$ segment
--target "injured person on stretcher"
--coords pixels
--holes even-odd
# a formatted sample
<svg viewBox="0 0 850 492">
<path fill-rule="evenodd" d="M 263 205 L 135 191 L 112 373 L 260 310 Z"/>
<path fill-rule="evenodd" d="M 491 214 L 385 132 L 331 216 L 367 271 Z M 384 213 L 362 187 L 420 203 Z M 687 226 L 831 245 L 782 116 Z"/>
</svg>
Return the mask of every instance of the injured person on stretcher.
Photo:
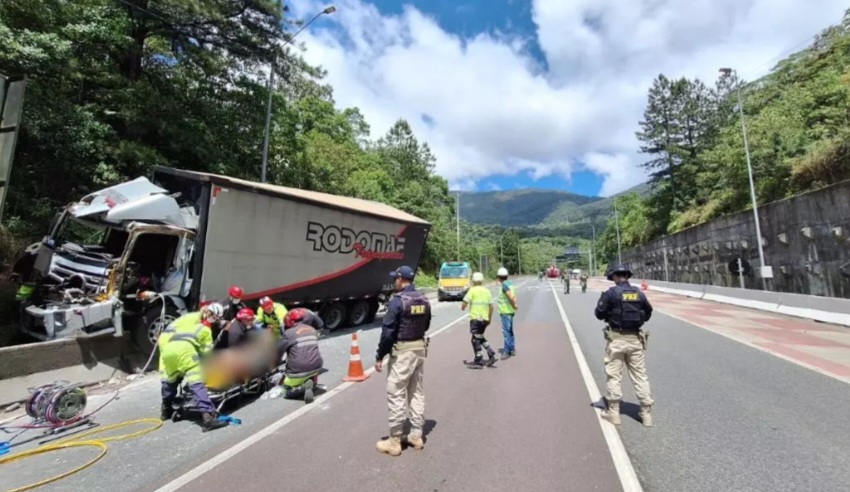
<svg viewBox="0 0 850 492">
<path fill-rule="evenodd" d="M 243 308 L 232 321 L 227 324 L 217 337 L 214 350 L 202 363 L 204 379 L 210 398 L 219 411 L 226 402 L 239 397 L 263 392 L 281 383 L 287 399 L 303 399 L 307 403 L 312 403 L 318 384 L 318 376 L 325 372 L 318 342 L 320 331 L 324 328 L 322 320 L 314 313 L 306 309 L 297 308 L 287 313 L 277 341 L 277 334 L 254 324 L 255 318 L 251 308 Z"/>
</svg>

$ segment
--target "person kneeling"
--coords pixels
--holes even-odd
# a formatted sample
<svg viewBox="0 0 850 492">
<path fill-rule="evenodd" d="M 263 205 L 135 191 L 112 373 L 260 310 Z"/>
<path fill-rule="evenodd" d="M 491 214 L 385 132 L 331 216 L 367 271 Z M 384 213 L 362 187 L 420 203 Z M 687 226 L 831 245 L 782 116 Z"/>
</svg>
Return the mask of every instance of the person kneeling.
<svg viewBox="0 0 850 492">
<path fill-rule="evenodd" d="M 286 368 L 283 383 L 286 398 L 293 399 L 303 398 L 306 403 L 311 403 L 314 398 L 314 390 L 318 382 L 318 375 L 324 366 L 318 343 L 318 333 L 325 327 L 322 321 L 315 313 L 303 308 L 296 308 L 286 314 L 282 334 L 277 346 L 278 360 L 282 360 L 286 356 Z"/>
</svg>

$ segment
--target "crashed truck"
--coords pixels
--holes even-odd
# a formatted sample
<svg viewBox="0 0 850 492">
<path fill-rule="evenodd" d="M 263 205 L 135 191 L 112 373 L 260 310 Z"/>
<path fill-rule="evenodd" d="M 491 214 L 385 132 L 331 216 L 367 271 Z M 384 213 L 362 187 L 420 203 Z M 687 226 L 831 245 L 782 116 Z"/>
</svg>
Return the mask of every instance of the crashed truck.
<svg viewBox="0 0 850 492">
<path fill-rule="evenodd" d="M 15 266 L 15 274 L 24 281 L 21 322 L 24 332 L 41 340 L 106 335 L 131 336 L 134 344 L 147 354 L 154 349 L 159 330 L 180 315 L 212 300 L 226 301 L 229 285 L 242 285 L 248 305 L 266 295 L 290 308 L 300 306 L 317 311 L 328 329 L 371 323 L 394 289 L 388 273 L 404 264 L 417 268 L 430 228 L 430 223 L 383 203 L 253 182 L 219 175 L 156 167 L 152 181 L 142 177 L 88 195 L 56 214 L 43 241 L 30 246 Z"/>
</svg>

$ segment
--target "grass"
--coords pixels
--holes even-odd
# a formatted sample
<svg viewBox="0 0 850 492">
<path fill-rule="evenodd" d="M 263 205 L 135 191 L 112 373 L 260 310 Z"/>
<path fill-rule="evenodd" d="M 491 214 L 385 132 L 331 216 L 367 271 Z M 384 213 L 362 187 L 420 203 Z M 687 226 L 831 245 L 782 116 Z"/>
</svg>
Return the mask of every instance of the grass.
<svg viewBox="0 0 850 492">
<path fill-rule="evenodd" d="M 417 287 L 422 288 L 436 288 L 438 284 L 437 278 L 433 274 L 429 274 L 420 270 L 415 278 L 415 283 Z"/>
</svg>

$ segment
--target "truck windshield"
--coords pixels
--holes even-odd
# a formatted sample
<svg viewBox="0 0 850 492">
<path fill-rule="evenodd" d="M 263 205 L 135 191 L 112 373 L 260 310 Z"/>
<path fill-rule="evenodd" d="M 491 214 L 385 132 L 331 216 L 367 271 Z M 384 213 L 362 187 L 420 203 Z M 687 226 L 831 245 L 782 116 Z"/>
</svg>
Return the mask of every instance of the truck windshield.
<svg viewBox="0 0 850 492">
<path fill-rule="evenodd" d="M 116 256 L 120 256 L 127 241 L 128 234 L 124 230 L 101 227 L 83 221 L 79 221 L 67 215 L 56 220 L 60 222 L 53 238 L 58 244 L 71 243 L 86 247 L 87 250 L 98 250 Z"/>
<path fill-rule="evenodd" d="M 442 267 L 440 274 L 441 278 L 466 278 L 469 276 L 469 272 L 468 268 L 464 267 Z"/>
</svg>

